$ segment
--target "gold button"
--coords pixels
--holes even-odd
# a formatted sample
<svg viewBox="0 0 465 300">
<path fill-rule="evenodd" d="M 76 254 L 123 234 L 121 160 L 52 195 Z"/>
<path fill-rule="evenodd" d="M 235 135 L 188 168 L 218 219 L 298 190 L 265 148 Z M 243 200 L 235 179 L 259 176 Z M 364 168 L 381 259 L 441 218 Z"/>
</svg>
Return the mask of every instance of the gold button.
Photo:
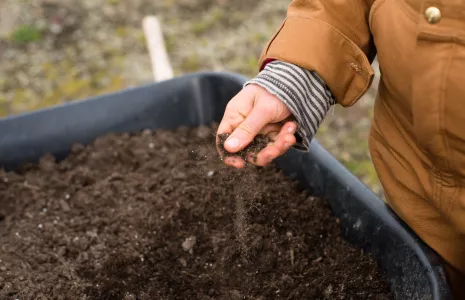
<svg viewBox="0 0 465 300">
<path fill-rule="evenodd" d="M 425 12 L 425 16 L 429 24 L 435 24 L 439 22 L 441 18 L 441 14 L 440 10 L 436 7 L 428 7 Z"/>
</svg>

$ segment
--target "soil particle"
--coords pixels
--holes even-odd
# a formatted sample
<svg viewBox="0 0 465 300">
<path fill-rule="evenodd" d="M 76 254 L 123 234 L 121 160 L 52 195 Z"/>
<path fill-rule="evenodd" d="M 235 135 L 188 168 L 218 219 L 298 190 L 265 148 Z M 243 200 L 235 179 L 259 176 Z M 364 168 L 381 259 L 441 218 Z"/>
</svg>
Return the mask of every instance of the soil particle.
<svg viewBox="0 0 465 300">
<path fill-rule="evenodd" d="M 215 126 L 208 131 L 183 128 L 173 131 L 147 131 L 142 134 L 106 135 L 87 146 L 76 146 L 64 161 L 56 161 L 48 155 L 40 164 L 25 165 L 15 172 L 0 172 L 7 181 L 0 180 L 0 261 L 0 299 L 203 299 L 390 299 L 388 288 L 373 260 L 341 239 L 339 226 L 325 201 L 311 196 L 271 166 L 262 168 L 251 166 L 238 170 L 227 167 L 220 161 L 215 145 Z M 244 209 L 242 229 L 237 231 L 237 197 L 242 197 Z M 244 244 L 248 255 L 243 255 Z"/>
<path fill-rule="evenodd" d="M 184 251 L 188 251 L 191 254 L 193 254 L 193 249 L 197 241 L 196 237 L 194 236 L 192 236 L 188 238 L 182 243 L 182 249 L 183 247 Z"/>
</svg>

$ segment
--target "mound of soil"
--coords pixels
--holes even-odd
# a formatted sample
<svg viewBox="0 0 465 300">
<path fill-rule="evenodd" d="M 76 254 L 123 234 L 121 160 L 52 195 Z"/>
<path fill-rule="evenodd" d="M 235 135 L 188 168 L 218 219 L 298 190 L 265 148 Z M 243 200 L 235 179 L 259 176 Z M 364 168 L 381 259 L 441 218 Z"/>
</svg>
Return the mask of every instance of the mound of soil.
<svg viewBox="0 0 465 300">
<path fill-rule="evenodd" d="M 181 128 L 175 131 L 145 131 L 139 134 L 108 135 L 100 138 L 89 146 L 75 145 L 69 157 L 58 163 L 48 154 L 36 165 L 28 165 L 15 172 L 0 172 L 0 299 L 226 299 L 390 299 L 387 286 L 372 259 L 340 238 L 338 221 L 332 214 L 325 201 L 311 196 L 272 167 L 258 168 L 252 166 L 239 170 L 227 167 L 220 160 L 215 147 L 214 127 L 204 127 L 193 129 Z"/>
</svg>

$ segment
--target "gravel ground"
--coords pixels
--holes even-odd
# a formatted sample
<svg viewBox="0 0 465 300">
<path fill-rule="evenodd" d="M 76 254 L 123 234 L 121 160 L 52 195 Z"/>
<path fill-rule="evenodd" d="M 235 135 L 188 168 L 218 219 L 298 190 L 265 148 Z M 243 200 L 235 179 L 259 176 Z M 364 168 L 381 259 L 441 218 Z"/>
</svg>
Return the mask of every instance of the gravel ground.
<svg viewBox="0 0 465 300">
<path fill-rule="evenodd" d="M 57 104 L 66 101 L 77 100 L 150 82 L 152 78 L 149 59 L 141 24 L 144 15 L 152 14 L 160 16 L 172 65 L 176 75 L 205 70 L 238 72 L 249 77 L 256 75 L 256 63 L 263 46 L 284 17 L 289 0 L 78 0 L 3 0 L 0 5 L 0 116 L 16 114 Z M 373 90 L 354 107 L 347 109 L 336 107 L 326 120 L 317 135 L 317 139 L 334 155 L 378 194 L 383 194 L 367 151 L 367 137 L 372 109 Z"/>
</svg>

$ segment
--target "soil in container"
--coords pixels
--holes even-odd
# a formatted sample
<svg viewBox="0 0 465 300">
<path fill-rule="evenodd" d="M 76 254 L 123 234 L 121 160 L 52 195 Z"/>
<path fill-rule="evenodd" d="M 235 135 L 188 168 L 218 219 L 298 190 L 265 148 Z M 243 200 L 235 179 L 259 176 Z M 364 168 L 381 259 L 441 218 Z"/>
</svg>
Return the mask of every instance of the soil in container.
<svg viewBox="0 0 465 300">
<path fill-rule="evenodd" d="M 251 165 L 239 171 L 225 166 L 217 154 L 214 133 L 216 127 L 203 127 L 193 129 L 181 128 L 175 131 L 145 131 L 139 134 L 106 135 L 87 146 L 75 145 L 66 160 L 56 162 L 50 154 L 42 158 L 40 163 L 27 165 L 14 172 L 0 172 L 0 299 L 226 299 L 391 299 L 386 282 L 371 257 L 345 242 L 340 236 L 339 224 L 324 200 L 313 197 L 272 167 L 258 168 Z"/>
</svg>

